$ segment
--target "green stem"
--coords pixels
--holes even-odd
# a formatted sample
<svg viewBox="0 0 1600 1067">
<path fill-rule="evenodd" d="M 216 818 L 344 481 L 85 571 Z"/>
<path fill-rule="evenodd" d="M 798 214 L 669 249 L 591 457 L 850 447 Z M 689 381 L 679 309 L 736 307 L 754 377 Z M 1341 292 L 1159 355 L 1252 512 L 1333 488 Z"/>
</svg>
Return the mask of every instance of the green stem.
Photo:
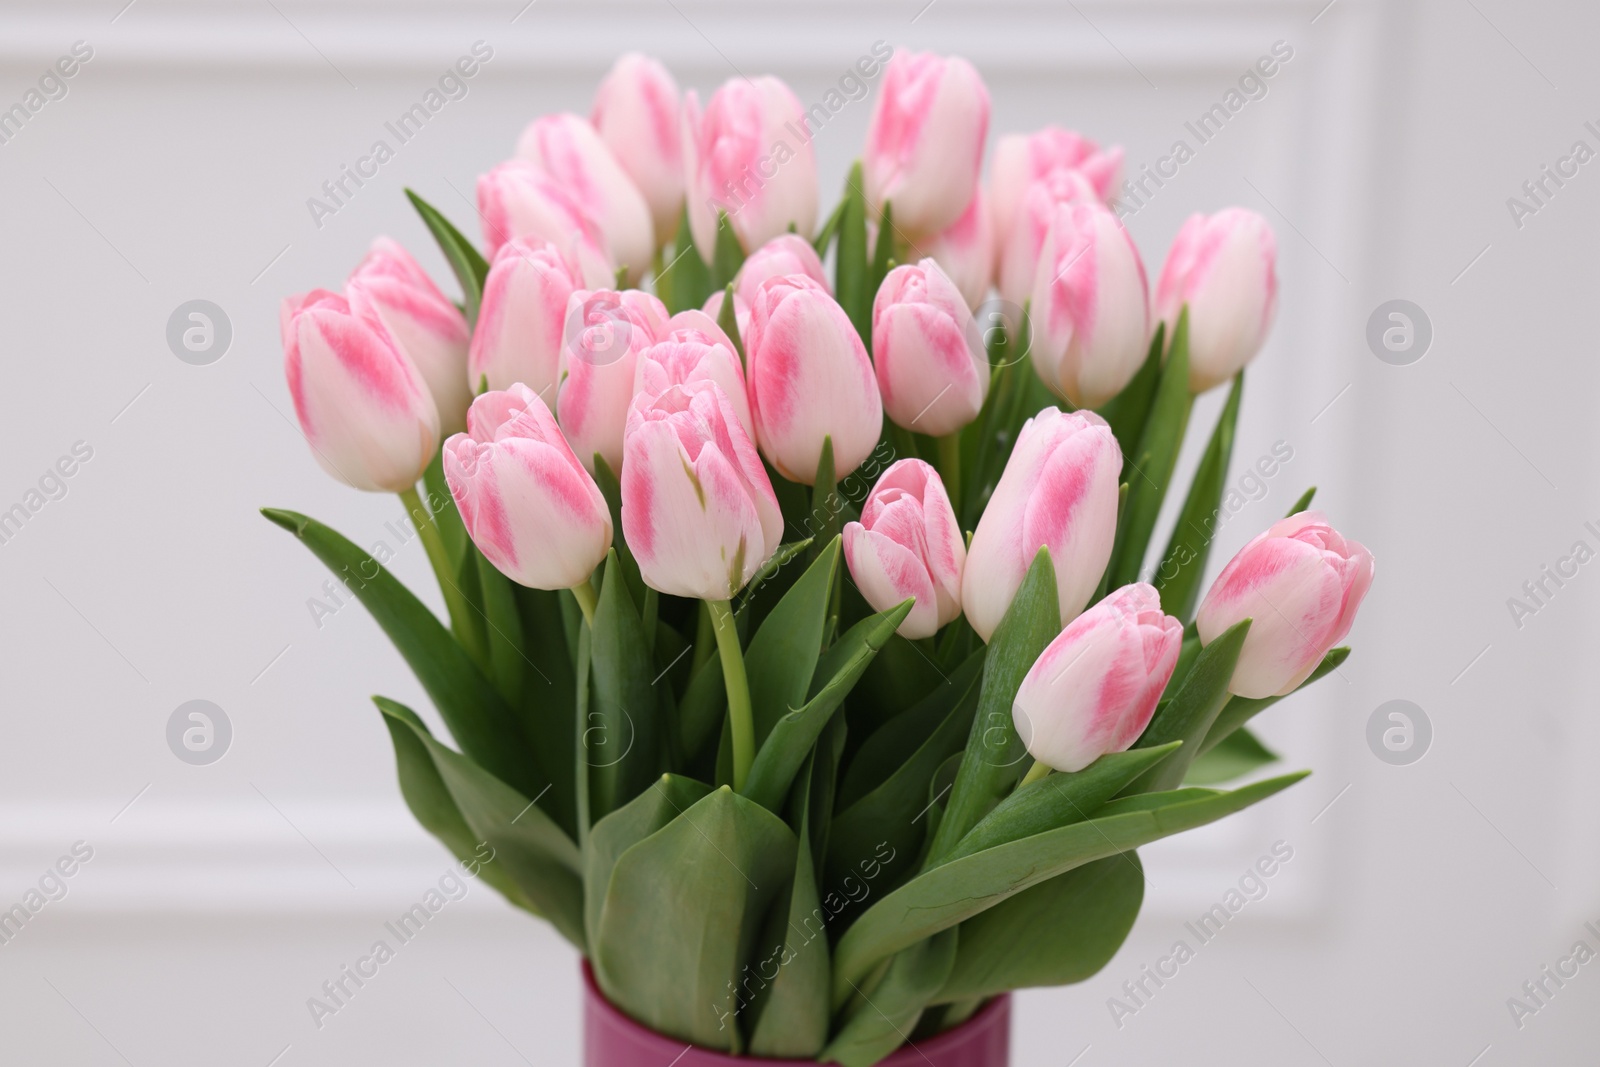
<svg viewBox="0 0 1600 1067">
<path fill-rule="evenodd" d="M 1052 773 L 1053 768 L 1039 761 L 1035 762 L 1019 784 L 1018 788 L 1042 779 Z"/>
<path fill-rule="evenodd" d="M 742 793 L 754 759 L 754 726 L 747 678 L 736 624 L 728 600 L 707 600 L 706 604 L 710 611 L 725 679 L 733 762 L 733 788 Z"/>
<path fill-rule="evenodd" d="M 437 526 L 413 486 L 401 491 L 399 495 L 419 533 L 447 606 L 451 627 L 458 641 L 480 664 L 483 660 L 474 617 L 464 594 L 456 582 L 448 553 Z"/>
<path fill-rule="evenodd" d="M 960 515 L 961 503 L 961 454 L 960 431 L 957 431 L 937 439 L 940 474 L 948 496 L 956 513 Z"/>
<path fill-rule="evenodd" d="M 576 600 L 583 614 L 586 624 L 592 627 L 594 614 L 597 606 L 597 596 L 591 584 L 586 580 L 574 586 L 570 590 Z"/>
<path fill-rule="evenodd" d="M 703 601 L 697 615 L 697 629 L 694 647 L 693 662 L 693 671 L 697 672 L 713 653 L 715 646 L 715 640 L 712 615 L 708 606 Z"/>
</svg>

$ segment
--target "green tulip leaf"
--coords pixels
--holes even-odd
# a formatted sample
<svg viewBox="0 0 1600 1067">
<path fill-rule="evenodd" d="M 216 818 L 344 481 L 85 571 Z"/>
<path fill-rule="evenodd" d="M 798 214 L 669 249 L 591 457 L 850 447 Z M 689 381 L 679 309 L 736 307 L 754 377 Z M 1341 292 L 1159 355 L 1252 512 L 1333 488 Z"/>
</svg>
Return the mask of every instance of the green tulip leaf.
<svg viewBox="0 0 1600 1067">
<path fill-rule="evenodd" d="M 630 596 L 617 552 L 613 549 L 608 553 L 604 580 L 594 613 L 591 655 L 592 672 L 590 705 L 582 739 L 583 757 L 588 767 L 592 818 L 599 819 L 641 793 L 660 770 L 653 660 L 643 635 L 643 624 Z"/>
<path fill-rule="evenodd" d="M 1314 486 L 1307 489 L 1289 510 L 1284 517 L 1289 517 L 1304 511 L 1308 509 L 1317 491 L 1317 487 Z"/>
<path fill-rule="evenodd" d="M 412 709 L 383 697 L 374 697 L 394 747 L 397 774 L 403 798 L 417 821 L 444 844 L 457 859 L 464 863 L 480 863 L 479 876 L 515 905 L 538 916 L 539 910 L 507 873 L 502 863 L 495 859 L 483 862 L 484 843 L 473 834 L 435 765 L 427 747 L 417 736 L 428 729 Z"/>
<path fill-rule="evenodd" d="M 827 863 L 832 885 L 885 844 L 893 850 L 893 860 L 883 862 L 883 871 L 874 881 L 878 893 L 899 883 L 917 862 L 930 826 L 928 784 L 942 763 L 960 751 L 975 712 L 983 657 L 976 653 L 938 690 L 879 730 L 859 751 L 846 774 L 844 790 L 839 799 L 843 809 L 834 818 Z M 859 909 L 850 907 L 847 916 Z"/>
<path fill-rule="evenodd" d="M 717 324 L 734 344 L 735 354 L 742 364 L 747 366 L 747 357 L 738 324 L 734 285 L 731 281 L 725 288 L 723 301 L 719 309 Z"/>
<path fill-rule="evenodd" d="M 758 570 L 741 592 L 735 606 L 735 614 L 742 614 L 749 605 L 757 592 L 769 581 L 783 569 L 785 565 L 801 555 L 814 543 L 814 538 L 809 537 L 799 541 L 782 543 L 778 548 Z"/>
<path fill-rule="evenodd" d="M 838 231 L 846 203 L 846 199 L 841 198 L 822 225 L 817 234 L 812 240 L 812 244 L 819 257 L 826 258 L 829 247 Z"/>
<path fill-rule="evenodd" d="M 877 901 L 844 934 L 835 945 L 833 998 L 836 1006 L 844 1006 L 858 983 L 885 959 L 931 935 L 972 917 L 1026 889 L 1078 867 L 1220 819 L 1276 793 L 1305 777 L 1307 771 L 1252 784 L 1231 792 L 1183 789 L 1172 794 L 1149 794 L 1107 804 L 1095 818 L 967 855 L 924 872 Z"/>
<path fill-rule="evenodd" d="M 1177 751 L 1182 743 L 1175 740 L 1164 745 L 1104 755 L 1079 772 L 1055 773 L 1019 787 L 962 838 L 945 862 L 1090 818 L 1128 783 Z"/>
<path fill-rule="evenodd" d="M 745 997 L 739 982 L 768 910 L 791 883 L 797 852 L 795 835 L 780 817 L 724 787 L 710 793 L 661 829 L 625 850 L 615 861 L 604 896 L 590 954 L 602 989 L 611 1003 L 650 1029 L 705 1048 L 742 1053 Z"/>
<path fill-rule="evenodd" d="M 624 852 L 668 825 L 711 792 L 711 786 L 682 776 L 666 774 L 626 804 L 597 821 L 592 827 L 584 854 L 585 924 L 589 945 L 598 944 L 599 925 L 613 869 Z"/>
<path fill-rule="evenodd" d="M 1184 780 L 1185 785 L 1211 786 L 1239 779 L 1267 765 L 1277 761 L 1280 757 L 1265 747 L 1249 729 L 1240 727 L 1194 760 Z"/>
<path fill-rule="evenodd" d="M 1082 981 L 1100 971 L 1117 953 L 1135 922 L 1142 903 L 1145 879 L 1137 852 L 1129 851 L 1081 866 L 1029 888 L 960 924 L 959 950 L 947 982 L 934 999 L 939 1004 L 991 997 L 1015 989 L 1065 985 Z"/>
<path fill-rule="evenodd" d="M 856 751 L 838 792 L 841 810 L 848 810 L 904 772 L 917 781 L 912 795 L 917 801 L 916 812 L 925 802 L 925 785 L 933 770 L 951 754 L 960 751 L 968 729 L 985 657 L 981 649 L 970 656 L 925 697 L 878 728 Z M 971 697 L 975 699 L 964 717 L 959 717 L 955 727 L 956 737 L 929 750 L 928 744 L 940 731 L 951 732 L 950 716 Z"/>
<path fill-rule="evenodd" d="M 1134 451 L 1128 451 L 1128 442 L 1120 442 L 1125 452 L 1125 479 L 1130 485 L 1126 519 L 1113 552 L 1109 588 L 1115 589 L 1138 580 L 1145 553 L 1170 484 L 1194 399 L 1189 392 L 1188 315 L 1186 307 L 1180 315 L 1149 413 Z"/>
<path fill-rule="evenodd" d="M 1100 408 L 1099 413 L 1106 419 L 1125 455 L 1137 445 L 1144 429 L 1161 375 L 1161 370 L 1165 349 L 1166 327 L 1163 321 L 1157 324 L 1149 348 L 1147 357 L 1135 375 L 1119 394 Z M 1129 472 L 1124 468 L 1125 481 Z"/>
<path fill-rule="evenodd" d="M 821 653 L 828 604 L 840 555 L 840 541 L 836 536 L 823 547 L 817 558 L 770 611 L 749 642 L 743 657 L 749 684 L 756 745 L 760 748 L 778 721 L 804 703 Z"/>
<path fill-rule="evenodd" d="M 648 593 L 637 563 L 624 539 L 621 515 L 622 501 L 620 479 L 603 456 L 596 452 L 593 457 L 594 479 L 607 502 L 611 517 L 614 534 L 612 549 L 617 555 L 627 582 L 628 592 L 634 604 L 641 604 Z"/>
<path fill-rule="evenodd" d="M 1012 720 L 1012 707 L 1024 676 L 1061 629 L 1058 594 L 1054 568 L 1047 548 L 1040 547 L 1012 603 L 989 641 L 978 705 L 958 774 L 944 808 L 944 816 L 929 853 L 933 862 L 948 854 L 963 836 L 1008 795 L 1030 766 L 1025 745 Z"/>
<path fill-rule="evenodd" d="M 702 752 L 716 735 L 725 718 L 726 700 L 725 681 L 719 658 L 712 656 L 701 663 L 694 671 L 678 708 L 681 750 L 690 761 Z"/>
<path fill-rule="evenodd" d="M 576 629 L 569 636 L 561 599 L 573 602 L 572 612 L 578 612 L 570 592 L 532 589 L 512 584 L 523 638 L 521 648 L 526 668 L 521 704 L 517 709 L 539 767 L 543 769 L 552 785 L 539 798 L 539 804 L 576 840 L 577 834 L 576 745 L 577 741 L 576 690 Z"/>
<path fill-rule="evenodd" d="M 672 315 L 691 308 L 701 308 L 715 288 L 712 283 L 710 269 L 695 247 L 688 215 L 688 209 L 686 204 L 680 215 L 670 259 L 664 265 L 655 279 L 655 294 L 661 298 Z"/>
<path fill-rule="evenodd" d="M 760 982 L 752 1010 L 754 1021 L 747 1050 L 751 1056 L 774 1058 L 814 1058 L 827 1041 L 829 1029 L 830 953 L 811 842 L 818 755 L 814 755 L 803 770 L 792 799 L 790 821 L 796 828 L 798 848 L 794 875 L 786 900 L 779 900 L 769 916 L 751 966 Z"/>
<path fill-rule="evenodd" d="M 490 265 L 467 238 L 435 208 L 408 187 L 404 192 L 437 242 L 463 291 L 465 315 L 470 328 L 476 323 L 484 285 Z"/>
<path fill-rule="evenodd" d="M 735 278 L 744 262 L 745 254 L 725 212 L 719 212 L 711 268 L 712 290 L 725 289 Z"/>
<path fill-rule="evenodd" d="M 1164 554 L 1152 581 L 1160 594 L 1164 612 L 1185 621 L 1193 617 L 1217 524 L 1221 516 L 1220 503 L 1224 493 L 1242 395 L 1243 370 L 1235 375 L 1224 407 L 1196 471 L 1183 507 Z"/>
<path fill-rule="evenodd" d="M 1205 737 L 1223 706 L 1229 699 L 1228 686 L 1251 623 L 1247 618 L 1231 627 L 1202 648 L 1184 682 L 1171 699 L 1160 704 L 1146 729 L 1135 744 L 1135 749 L 1147 749 L 1165 745 L 1175 740 L 1183 742 L 1183 748 L 1139 776 L 1123 790 L 1124 795 L 1159 792 L 1177 787 L 1183 780 Z"/>
<path fill-rule="evenodd" d="M 909 599 L 896 607 L 869 617 L 856 624 L 828 649 L 816 666 L 814 689 L 805 704 L 777 721 L 759 746 L 743 793 L 773 811 L 780 806 L 804 760 L 831 717 L 877 653 L 910 612 L 913 602 Z"/>
<path fill-rule="evenodd" d="M 947 981 L 958 956 L 959 928 L 951 927 L 897 954 L 881 979 L 868 994 L 860 990 L 836 1036 L 829 1043 L 820 1059 L 846 1067 L 871 1067 L 906 1042 L 933 997 Z"/>
<path fill-rule="evenodd" d="M 869 338 L 871 331 L 871 304 L 875 294 L 870 286 L 867 222 L 867 213 L 861 164 L 858 160 L 850 169 L 842 202 L 837 232 L 837 244 L 835 268 L 835 296 L 863 339 Z"/>
<path fill-rule="evenodd" d="M 474 545 L 471 550 L 477 566 L 480 594 L 486 632 L 491 673 L 502 696 L 514 707 L 520 705 L 528 661 L 522 651 L 525 644 L 513 583 L 489 562 Z"/>
<path fill-rule="evenodd" d="M 464 753 L 501 780 L 530 795 L 538 795 L 550 782 L 539 780 L 529 744 L 515 716 L 494 687 L 435 616 L 421 602 L 368 553 L 323 524 L 295 512 L 270 508 L 261 510 L 266 518 L 298 537 L 362 602 L 412 669 Z"/>
<path fill-rule="evenodd" d="M 1235 731 L 1257 715 L 1284 698 L 1280 696 L 1254 699 L 1234 696 L 1224 705 L 1199 746 L 1199 753 L 1203 754 L 1214 748 Z M 1346 646 L 1330 650 L 1309 676 L 1296 688 L 1296 692 L 1314 683 L 1335 670 L 1349 657 L 1351 649 Z"/>
<path fill-rule="evenodd" d="M 884 279 L 892 266 L 896 256 L 896 231 L 893 221 L 892 204 L 886 200 L 882 207 L 868 282 L 868 287 L 874 298 Z M 864 338 L 870 350 L 870 318 L 869 329 Z"/>
<path fill-rule="evenodd" d="M 472 837 L 489 846 L 511 880 L 559 932 L 582 951 L 585 945 L 580 854 L 576 845 L 533 802 L 471 760 L 435 741 L 412 712 L 380 699 L 379 709 L 411 730 L 426 751 Z"/>
</svg>

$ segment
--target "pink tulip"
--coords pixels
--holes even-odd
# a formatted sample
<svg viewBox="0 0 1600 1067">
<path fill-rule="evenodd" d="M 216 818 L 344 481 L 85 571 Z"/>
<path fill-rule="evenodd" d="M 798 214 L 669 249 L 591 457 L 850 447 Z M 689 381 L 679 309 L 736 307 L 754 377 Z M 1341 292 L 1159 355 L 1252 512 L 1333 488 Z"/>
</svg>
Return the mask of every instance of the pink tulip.
<svg viewBox="0 0 1600 1067">
<path fill-rule="evenodd" d="M 931 257 L 958 288 L 969 308 L 975 310 L 986 300 L 993 280 L 995 265 L 995 238 L 988 196 L 980 185 L 962 216 L 952 225 L 932 238 L 922 241 L 914 254 L 919 258 Z"/>
<path fill-rule="evenodd" d="M 990 372 L 976 323 L 960 292 L 931 258 L 894 268 L 885 278 L 874 300 L 872 320 L 873 357 L 883 405 L 892 421 L 908 429 L 938 437 L 951 434 L 973 421 L 982 408 L 989 383 Z"/>
<path fill-rule="evenodd" d="M 506 576 L 527 587 L 541 589 L 571 588 L 585 581 L 605 557 L 614 533 L 609 508 L 598 487 L 576 458 L 544 402 L 528 387 L 517 383 L 507 390 L 486 392 L 473 401 L 467 418 L 468 432 L 455 435 L 444 444 L 443 463 L 447 481 L 470 538 L 489 561 Z"/>
<path fill-rule="evenodd" d="M 549 174 L 598 225 L 613 263 L 626 268 L 629 282 L 636 283 L 649 265 L 656 245 L 649 207 L 643 195 L 589 121 L 570 112 L 543 116 L 533 121 L 522 134 L 517 149 L 518 158 L 528 160 Z"/>
<path fill-rule="evenodd" d="M 734 280 L 736 294 L 747 305 L 751 304 L 762 283 L 771 278 L 785 275 L 802 274 L 810 277 L 831 294 L 831 288 L 820 258 L 809 241 L 797 234 L 785 233 L 771 239 L 749 256 L 740 269 Z"/>
<path fill-rule="evenodd" d="M 1143 265 L 1130 234 L 1110 209 L 1095 201 L 1059 205 L 1042 251 L 1030 306 L 1033 365 L 1045 385 L 1078 407 L 1097 407 L 1119 394 L 1137 372 L 1145 359 L 1149 342 L 1148 286 Z"/>
<path fill-rule="evenodd" d="M 873 217 L 878 217 L 885 201 L 891 203 L 894 226 L 911 239 L 934 235 L 953 225 L 966 209 L 976 190 L 990 111 L 989 93 L 977 71 L 965 59 L 897 50 L 886 66 L 882 88 L 869 125 L 863 159 L 864 191 Z"/>
<path fill-rule="evenodd" d="M 793 226 L 801 233 L 810 233 L 817 222 L 818 184 L 815 157 L 799 99 L 780 79 L 767 76 L 731 79 L 712 95 L 702 114 L 697 95 L 691 90 L 685 96 L 683 142 L 688 210 L 693 239 L 703 259 L 710 263 L 714 251 L 718 211 L 725 212 L 741 247 L 751 252 Z"/>
<path fill-rule="evenodd" d="M 1159 594 L 1150 584 L 1137 583 L 1119 589 L 1072 621 L 1046 648 L 1024 678 L 1012 708 L 1013 721 L 1030 754 L 1042 764 L 1066 773 L 1082 770 L 1104 754 L 1125 751 L 1143 734 L 1177 662 L 1182 641 L 1182 622 L 1162 612 Z"/>
<path fill-rule="evenodd" d="M 1091 411 L 1064 413 L 1051 406 L 1025 423 L 970 543 L 961 596 L 967 620 L 986 642 L 1006 613 L 1040 547 L 1048 547 L 1056 577 L 1061 621 L 1067 624 L 1081 612 L 1095 591 L 1110 559 L 1116 528 L 1121 453 L 1106 421 Z"/>
<path fill-rule="evenodd" d="M 1272 322 L 1276 304 L 1276 238 L 1263 216 L 1241 208 L 1230 208 L 1209 216 L 1195 214 L 1184 223 L 1170 250 L 1156 289 L 1155 314 L 1172 330 L 1185 303 L 1189 308 L 1190 390 L 1198 394 L 1229 379 L 1257 355 Z"/>
<path fill-rule="evenodd" d="M 426 383 L 439 414 L 442 434 L 457 432 L 464 426 L 465 415 L 472 398 L 466 378 L 468 327 L 464 316 L 401 245 L 389 238 L 379 237 L 346 282 L 345 294 L 353 314 L 386 330 L 395 346 L 412 362 Z"/>
<path fill-rule="evenodd" d="M 1228 689 L 1239 697 L 1256 698 L 1287 695 L 1304 681 L 1326 653 L 1347 635 L 1374 575 L 1374 558 L 1362 544 L 1343 538 L 1317 510 L 1283 518 L 1247 544 L 1222 570 L 1201 604 L 1196 621 L 1201 643 L 1208 644 L 1245 617 L 1253 619 Z"/>
<path fill-rule="evenodd" d="M 653 295 L 637 290 L 578 290 L 569 298 L 562 344 L 564 378 L 559 389 L 556 408 L 560 424 L 586 468 L 591 469 L 597 452 L 615 472 L 623 460 L 623 435 L 629 407 L 633 394 L 639 353 L 660 341 L 669 317 L 664 306 Z"/>
<path fill-rule="evenodd" d="M 722 328 L 714 315 L 702 310 L 690 308 L 673 315 L 666 327 L 666 340 L 698 341 L 703 344 L 720 344 L 732 351 L 737 349 L 733 341 Z"/>
<path fill-rule="evenodd" d="M 332 476 L 360 490 L 399 492 L 414 488 L 437 448 L 439 419 L 435 403 L 417 367 L 395 347 L 387 331 L 355 315 L 345 297 L 323 289 L 283 300 L 280 317 L 287 381 L 300 426 L 319 464 Z"/>
<path fill-rule="evenodd" d="M 721 388 L 747 438 L 754 434 L 746 393 L 746 383 L 739 359 L 731 345 L 715 340 L 701 330 L 682 330 L 670 332 L 666 339 L 640 352 L 637 364 L 634 394 L 653 400 L 674 386 L 706 381 L 714 382 Z"/>
<path fill-rule="evenodd" d="M 1006 134 L 997 140 L 991 168 L 991 184 L 996 231 L 1001 247 L 1008 240 L 1024 196 L 1033 183 L 1056 172 L 1076 172 L 1086 179 L 1096 198 L 1107 202 L 1112 197 L 1122 170 L 1123 150 L 1119 145 L 1102 150 L 1098 144 L 1074 131 L 1052 125 L 1030 134 Z"/>
<path fill-rule="evenodd" d="M 675 236 L 684 202 L 684 176 L 681 141 L 681 106 L 678 86 L 666 68 L 657 60 L 632 51 L 619 57 L 597 90 L 591 113 L 591 123 L 649 205 L 657 245 L 665 244 Z"/>
<path fill-rule="evenodd" d="M 509 160 L 479 177 L 477 187 L 478 208 L 482 219 L 487 254 L 492 261 L 501 246 L 508 241 L 523 237 L 538 238 L 554 244 L 564 258 L 576 265 L 587 287 L 598 288 L 614 284 L 616 267 L 599 220 L 588 212 L 557 180 L 528 160 Z"/>
<path fill-rule="evenodd" d="M 658 397 L 638 396 L 629 410 L 621 481 L 623 531 L 647 585 L 663 593 L 710 600 L 728 600 L 749 581 L 780 544 L 784 522 L 770 482 L 758 454 L 736 418 L 725 394 L 713 381 L 673 386 Z"/>
<path fill-rule="evenodd" d="M 1099 199 L 1092 184 L 1080 171 L 1056 170 L 1033 182 L 1024 193 L 1008 233 L 997 246 L 999 258 L 997 283 L 1000 294 L 1007 301 L 1019 307 L 1031 297 L 1033 287 L 1040 271 L 1045 242 L 1062 206 L 1077 203 L 1097 203 Z"/>
<path fill-rule="evenodd" d="M 490 389 L 501 390 L 522 382 L 549 404 L 554 404 L 561 366 L 561 343 L 568 300 L 582 283 L 552 243 L 536 238 L 520 238 L 503 244 L 495 255 L 484 285 L 483 297 L 471 342 L 466 379 L 476 389 L 486 377 Z"/>
<path fill-rule="evenodd" d="M 814 483 L 825 437 L 831 436 L 836 476 L 842 477 L 856 469 L 876 447 L 882 428 L 882 404 L 874 372 L 862 342 L 845 313 L 821 285 L 803 274 L 768 279 L 756 294 L 744 340 L 751 407 L 762 452 L 784 478 L 807 485 Z"/>
<path fill-rule="evenodd" d="M 863 504 L 860 522 L 849 522 L 843 529 L 843 549 L 851 577 L 869 604 L 877 611 L 887 611 L 910 597 L 915 597 L 915 604 L 896 632 L 909 639 L 928 637 L 961 614 L 961 579 L 966 556 L 965 542 L 940 476 L 931 465 L 915 458 L 896 461 L 885 471 Z"/>
</svg>

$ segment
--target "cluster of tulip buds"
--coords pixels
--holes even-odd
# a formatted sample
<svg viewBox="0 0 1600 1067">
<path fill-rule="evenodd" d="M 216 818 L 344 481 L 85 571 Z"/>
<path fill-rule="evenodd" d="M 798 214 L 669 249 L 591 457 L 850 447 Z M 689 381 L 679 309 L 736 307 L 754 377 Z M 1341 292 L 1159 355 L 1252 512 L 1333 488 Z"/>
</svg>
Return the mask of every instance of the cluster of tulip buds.
<svg viewBox="0 0 1600 1067">
<path fill-rule="evenodd" d="M 413 494 L 436 456 L 470 540 L 507 578 L 533 589 L 569 589 L 592 611 L 594 573 L 620 536 L 649 589 L 706 602 L 717 619 L 777 550 L 811 531 L 788 529 L 775 485 L 810 487 L 820 497 L 890 441 L 897 456 L 838 529 L 854 589 L 877 612 L 913 601 L 898 633 L 919 642 L 963 624 L 985 642 L 998 628 L 1041 546 L 1051 554 L 1062 629 L 1024 679 L 1012 715 L 1040 766 L 1071 772 L 1132 745 L 1146 727 L 1179 660 L 1190 605 L 1175 605 L 1139 577 L 1141 560 L 1113 567 L 1135 440 L 1119 440 L 1114 405 L 1144 371 L 1158 372 L 1183 334 L 1189 395 L 1238 379 L 1265 340 L 1276 307 L 1275 238 L 1262 216 L 1239 207 L 1189 218 L 1177 235 L 1152 293 L 1139 249 L 1114 210 L 1123 154 L 1061 127 L 999 137 L 984 179 L 990 98 L 967 61 L 898 51 L 886 65 L 862 156 L 842 206 L 818 237 L 818 179 L 805 108 L 776 77 L 730 80 L 702 104 L 653 59 L 628 54 L 605 77 L 589 117 L 563 113 L 534 120 L 509 159 L 478 179 L 484 274 L 463 311 L 395 241 L 379 239 L 339 293 L 320 290 L 285 301 L 282 322 L 289 391 L 314 457 L 332 475 L 359 489 Z M 1192 631 L 1203 646 L 1250 618 L 1230 689 L 1255 699 L 1290 693 L 1346 634 L 1374 573 L 1371 554 L 1307 510 L 1275 523 L 1227 564 L 1199 605 Z M 1022 358 L 1051 398 L 1006 442 L 980 433 L 1005 374 Z M 1027 314 L 1024 353 L 1001 362 L 973 314 L 994 292 Z M 728 283 L 684 308 L 637 287 L 649 276 L 662 296 L 686 255 L 699 275 L 733 263 Z M 823 260 L 850 207 L 864 212 L 878 249 L 863 278 L 841 240 L 833 282 Z M 620 483 L 620 530 L 595 478 Z M 1038 393 L 1011 381 L 1011 403 Z M 729 676 L 730 715 L 741 698 Z"/>
</svg>

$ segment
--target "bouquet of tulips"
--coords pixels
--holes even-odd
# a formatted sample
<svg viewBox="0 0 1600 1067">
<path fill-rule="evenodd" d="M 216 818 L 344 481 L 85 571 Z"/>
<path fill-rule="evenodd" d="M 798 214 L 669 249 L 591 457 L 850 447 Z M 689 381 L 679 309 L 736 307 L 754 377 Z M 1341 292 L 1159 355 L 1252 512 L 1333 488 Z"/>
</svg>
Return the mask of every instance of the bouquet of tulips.
<svg viewBox="0 0 1600 1067">
<path fill-rule="evenodd" d="M 282 321 L 289 389 L 305 436 L 326 471 L 360 490 L 399 492 L 419 530 L 449 613 L 446 626 L 370 554 L 312 518 L 269 508 L 365 604 L 416 673 L 452 740 L 437 736 L 414 710 L 380 697 L 405 801 L 458 858 L 492 856 L 479 873 L 513 904 L 547 920 L 582 953 L 607 1001 L 650 1030 L 732 1055 L 809 1058 L 866 1067 L 907 1041 L 957 1025 L 998 993 L 1083 980 L 1108 962 L 1132 926 L 1143 896 L 1137 846 L 1229 815 L 1298 781 L 1296 773 L 1225 791 L 1210 787 L 1276 759 L 1244 726 L 1252 716 L 1333 668 L 1374 570 L 1370 554 L 1300 502 L 1241 551 L 1199 596 L 1227 477 L 1244 373 L 1274 315 L 1275 240 L 1261 217 L 1237 208 L 1187 221 L 1151 297 L 1139 253 L 1113 208 L 1121 154 L 1061 128 L 999 138 L 987 187 L 979 185 L 989 95 L 965 60 L 900 52 L 859 72 L 882 81 L 863 156 L 820 227 L 810 111 L 775 77 L 728 81 L 703 108 L 653 59 L 624 56 L 602 84 L 591 119 L 565 113 L 533 121 L 510 160 L 478 179 L 482 251 L 424 200 L 409 194 L 463 290 L 455 304 L 396 242 L 380 239 L 343 288 L 286 300 Z M 1232 382 L 1164 550 L 1150 551 L 1196 393 Z"/>
</svg>

